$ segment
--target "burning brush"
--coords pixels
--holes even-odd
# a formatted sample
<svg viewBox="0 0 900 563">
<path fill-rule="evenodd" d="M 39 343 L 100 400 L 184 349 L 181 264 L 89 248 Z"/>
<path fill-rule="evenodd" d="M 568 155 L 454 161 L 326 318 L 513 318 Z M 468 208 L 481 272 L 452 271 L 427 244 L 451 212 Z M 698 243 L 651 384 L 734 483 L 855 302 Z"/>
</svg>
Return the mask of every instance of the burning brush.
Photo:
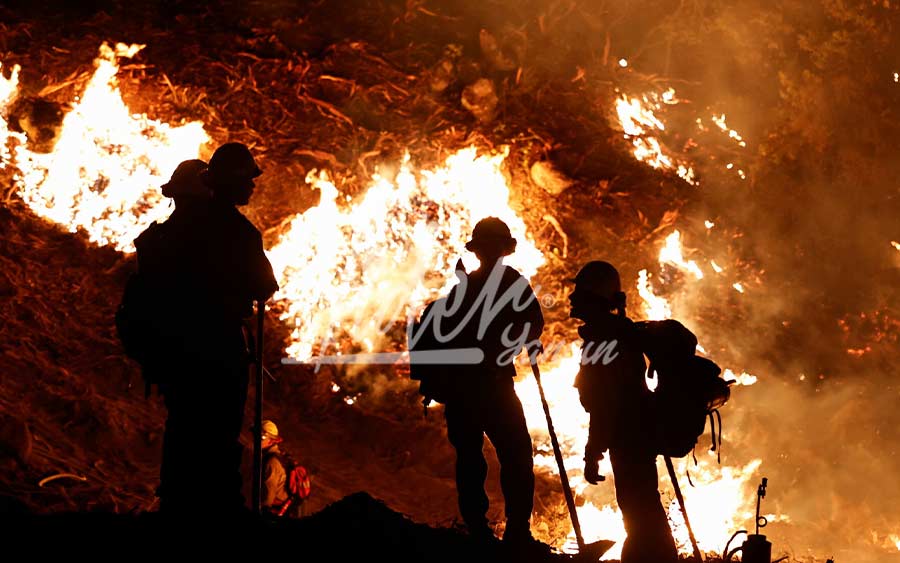
<svg viewBox="0 0 900 563">
<path fill-rule="evenodd" d="M 28 141 L 28 146 L 31 151 L 44 154 L 52 152 L 62 132 L 63 118 L 70 108 L 63 104 L 39 97 L 27 97 L 23 96 L 17 98 L 9 109 L 7 118 L 12 132 L 24 133 Z"/>
</svg>

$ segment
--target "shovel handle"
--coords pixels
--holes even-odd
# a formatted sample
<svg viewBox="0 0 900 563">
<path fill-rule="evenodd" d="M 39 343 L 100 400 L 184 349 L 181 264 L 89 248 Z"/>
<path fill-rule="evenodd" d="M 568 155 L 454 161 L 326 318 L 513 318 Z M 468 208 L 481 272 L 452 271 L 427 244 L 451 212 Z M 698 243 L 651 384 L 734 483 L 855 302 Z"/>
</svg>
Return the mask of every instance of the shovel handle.
<svg viewBox="0 0 900 563">
<path fill-rule="evenodd" d="M 252 497 L 253 512 L 258 515 L 262 514 L 261 498 L 262 494 L 262 461 L 263 457 L 262 448 L 263 393 L 264 381 L 263 350 L 263 342 L 265 311 L 265 301 L 257 300 L 257 315 L 255 373 L 255 389 L 256 393 L 255 400 L 253 468 Z"/>
<path fill-rule="evenodd" d="M 545 396 L 541 381 L 540 370 L 534 358 L 531 358 L 531 364 L 532 372 L 537 384 L 543 408 L 546 418 L 550 437 L 559 472 L 563 492 L 570 515 L 575 533 L 579 552 L 584 552 L 585 548 L 585 543 L 582 534 L 578 518 L 574 499 L 569 482 L 564 463 L 564 459 L 561 450 L 554 428 L 548 403 Z"/>
<path fill-rule="evenodd" d="M 685 524 L 688 530 L 690 539 L 696 560 L 702 563 L 703 559 L 702 553 L 699 547 L 692 528 L 689 519 L 682 492 L 679 484 L 677 478 L 672 460 L 670 456 L 664 456 L 665 464 L 671 480 L 677 500 L 684 518 Z"/>
</svg>

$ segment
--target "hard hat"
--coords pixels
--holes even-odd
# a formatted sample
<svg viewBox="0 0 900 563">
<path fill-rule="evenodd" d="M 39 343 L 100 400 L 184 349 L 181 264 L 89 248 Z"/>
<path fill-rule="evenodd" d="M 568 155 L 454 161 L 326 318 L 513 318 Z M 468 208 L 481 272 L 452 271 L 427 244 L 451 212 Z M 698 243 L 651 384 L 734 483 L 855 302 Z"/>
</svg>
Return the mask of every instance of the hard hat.
<svg viewBox="0 0 900 563">
<path fill-rule="evenodd" d="M 210 160 L 207 175 L 214 185 L 218 181 L 228 181 L 235 178 L 240 179 L 250 179 L 258 177 L 262 172 L 256 163 L 248 147 L 242 143 L 230 142 L 224 144 L 217 148 Z"/>
<path fill-rule="evenodd" d="M 161 186 L 163 196 L 170 198 L 178 198 L 182 197 L 197 198 L 210 198 L 209 188 L 202 183 L 201 174 L 207 169 L 207 165 L 204 161 L 197 159 L 182 161 L 176 168 L 168 182 Z"/>
<path fill-rule="evenodd" d="M 489 252 L 494 251 L 498 252 L 502 255 L 510 255 L 515 251 L 516 245 L 516 240 L 511 235 L 509 227 L 500 219 L 496 217 L 487 217 L 476 224 L 473 230 L 471 239 L 466 245 L 467 249 L 474 252 L 479 251 L 484 251 Z"/>
<path fill-rule="evenodd" d="M 278 429 L 276 425 L 273 421 L 269 420 L 264 420 L 262 423 L 262 434 L 263 438 L 278 438 Z"/>
<path fill-rule="evenodd" d="M 575 277 L 570 281 L 575 283 L 576 287 L 580 288 L 604 297 L 611 299 L 617 296 L 621 291 L 621 282 L 619 274 L 616 268 L 609 263 L 604 261 L 591 261 L 583 266 Z"/>
</svg>

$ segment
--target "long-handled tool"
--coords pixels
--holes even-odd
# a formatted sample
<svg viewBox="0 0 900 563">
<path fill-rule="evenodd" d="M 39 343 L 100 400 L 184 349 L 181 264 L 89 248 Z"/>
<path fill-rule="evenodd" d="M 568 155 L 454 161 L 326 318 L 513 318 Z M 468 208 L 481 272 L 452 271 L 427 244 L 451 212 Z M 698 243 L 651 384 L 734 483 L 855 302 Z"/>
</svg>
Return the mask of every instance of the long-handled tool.
<svg viewBox="0 0 900 563">
<path fill-rule="evenodd" d="M 698 562 L 702 562 L 703 558 L 691 526 L 680 486 L 678 482 L 672 461 L 670 456 L 664 456 L 665 463 L 673 486 L 678 503 L 684 518 L 685 524 L 687 528 L 694 552 L 694 554 Z"/>
<path fill-rule="evenodd" d="M 531 362 L 532 371 L 537 384 L 544 412 L 547 420 L 548 430 L 559 471 L 563 491 L 574 529 L 580 557 L 586 560 L 597 560 L 615 543 L 607 540 L 602 540 L 586 545 L 584 541 L 576 510 L 575 502 L 568 479 L 560 446 L 554 428 L 548 404 L 543 390 L 539 368 L 533 356 Z"/>
<path fill-rule="evenodd" d="M 253 474 L 252 491 L 252 504 L 254 513 L 261 514 L 262 474 L 262 462 L 263 458 L 262 445 L 263 397 L 264 374 L 263 359 L 263 333 L 265 314 L 265 302 L 257 300 L 257 313 L 255 383 L 256 394 L 254 428 Z"/>
</svg>

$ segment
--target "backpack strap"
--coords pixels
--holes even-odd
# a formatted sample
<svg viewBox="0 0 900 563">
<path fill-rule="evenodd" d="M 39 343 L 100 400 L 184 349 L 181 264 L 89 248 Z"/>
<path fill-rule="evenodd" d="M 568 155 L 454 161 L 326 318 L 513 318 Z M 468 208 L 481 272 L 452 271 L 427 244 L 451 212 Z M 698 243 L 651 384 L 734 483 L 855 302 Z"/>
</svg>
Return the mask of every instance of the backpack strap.
<svg viewBox="0 0 900 563">
<path fill-rule="evenodd" d="M 722 419 L 721 414 L 719 408 L 714 410 L 718 422 L 718 426 L 719 430 L 718 435 L 718 442 L 717 451 L 719 464 L 721 464 L 721 458 L 720 460 L 722 441 L 722 437 L 723 433 L 722 428 Z"/>
<path fill-rule="evenodd" d="M 711 451 L 715 451 L 717 454 L 717 462 L 721 465 L 721 454 L 722 432 L 722 418 L 719 409 L 714 409 L 708 413 L 711 430 Z M 718 420 L 718 434 L 716 431 L 716 420 Z"/>
</svg>

